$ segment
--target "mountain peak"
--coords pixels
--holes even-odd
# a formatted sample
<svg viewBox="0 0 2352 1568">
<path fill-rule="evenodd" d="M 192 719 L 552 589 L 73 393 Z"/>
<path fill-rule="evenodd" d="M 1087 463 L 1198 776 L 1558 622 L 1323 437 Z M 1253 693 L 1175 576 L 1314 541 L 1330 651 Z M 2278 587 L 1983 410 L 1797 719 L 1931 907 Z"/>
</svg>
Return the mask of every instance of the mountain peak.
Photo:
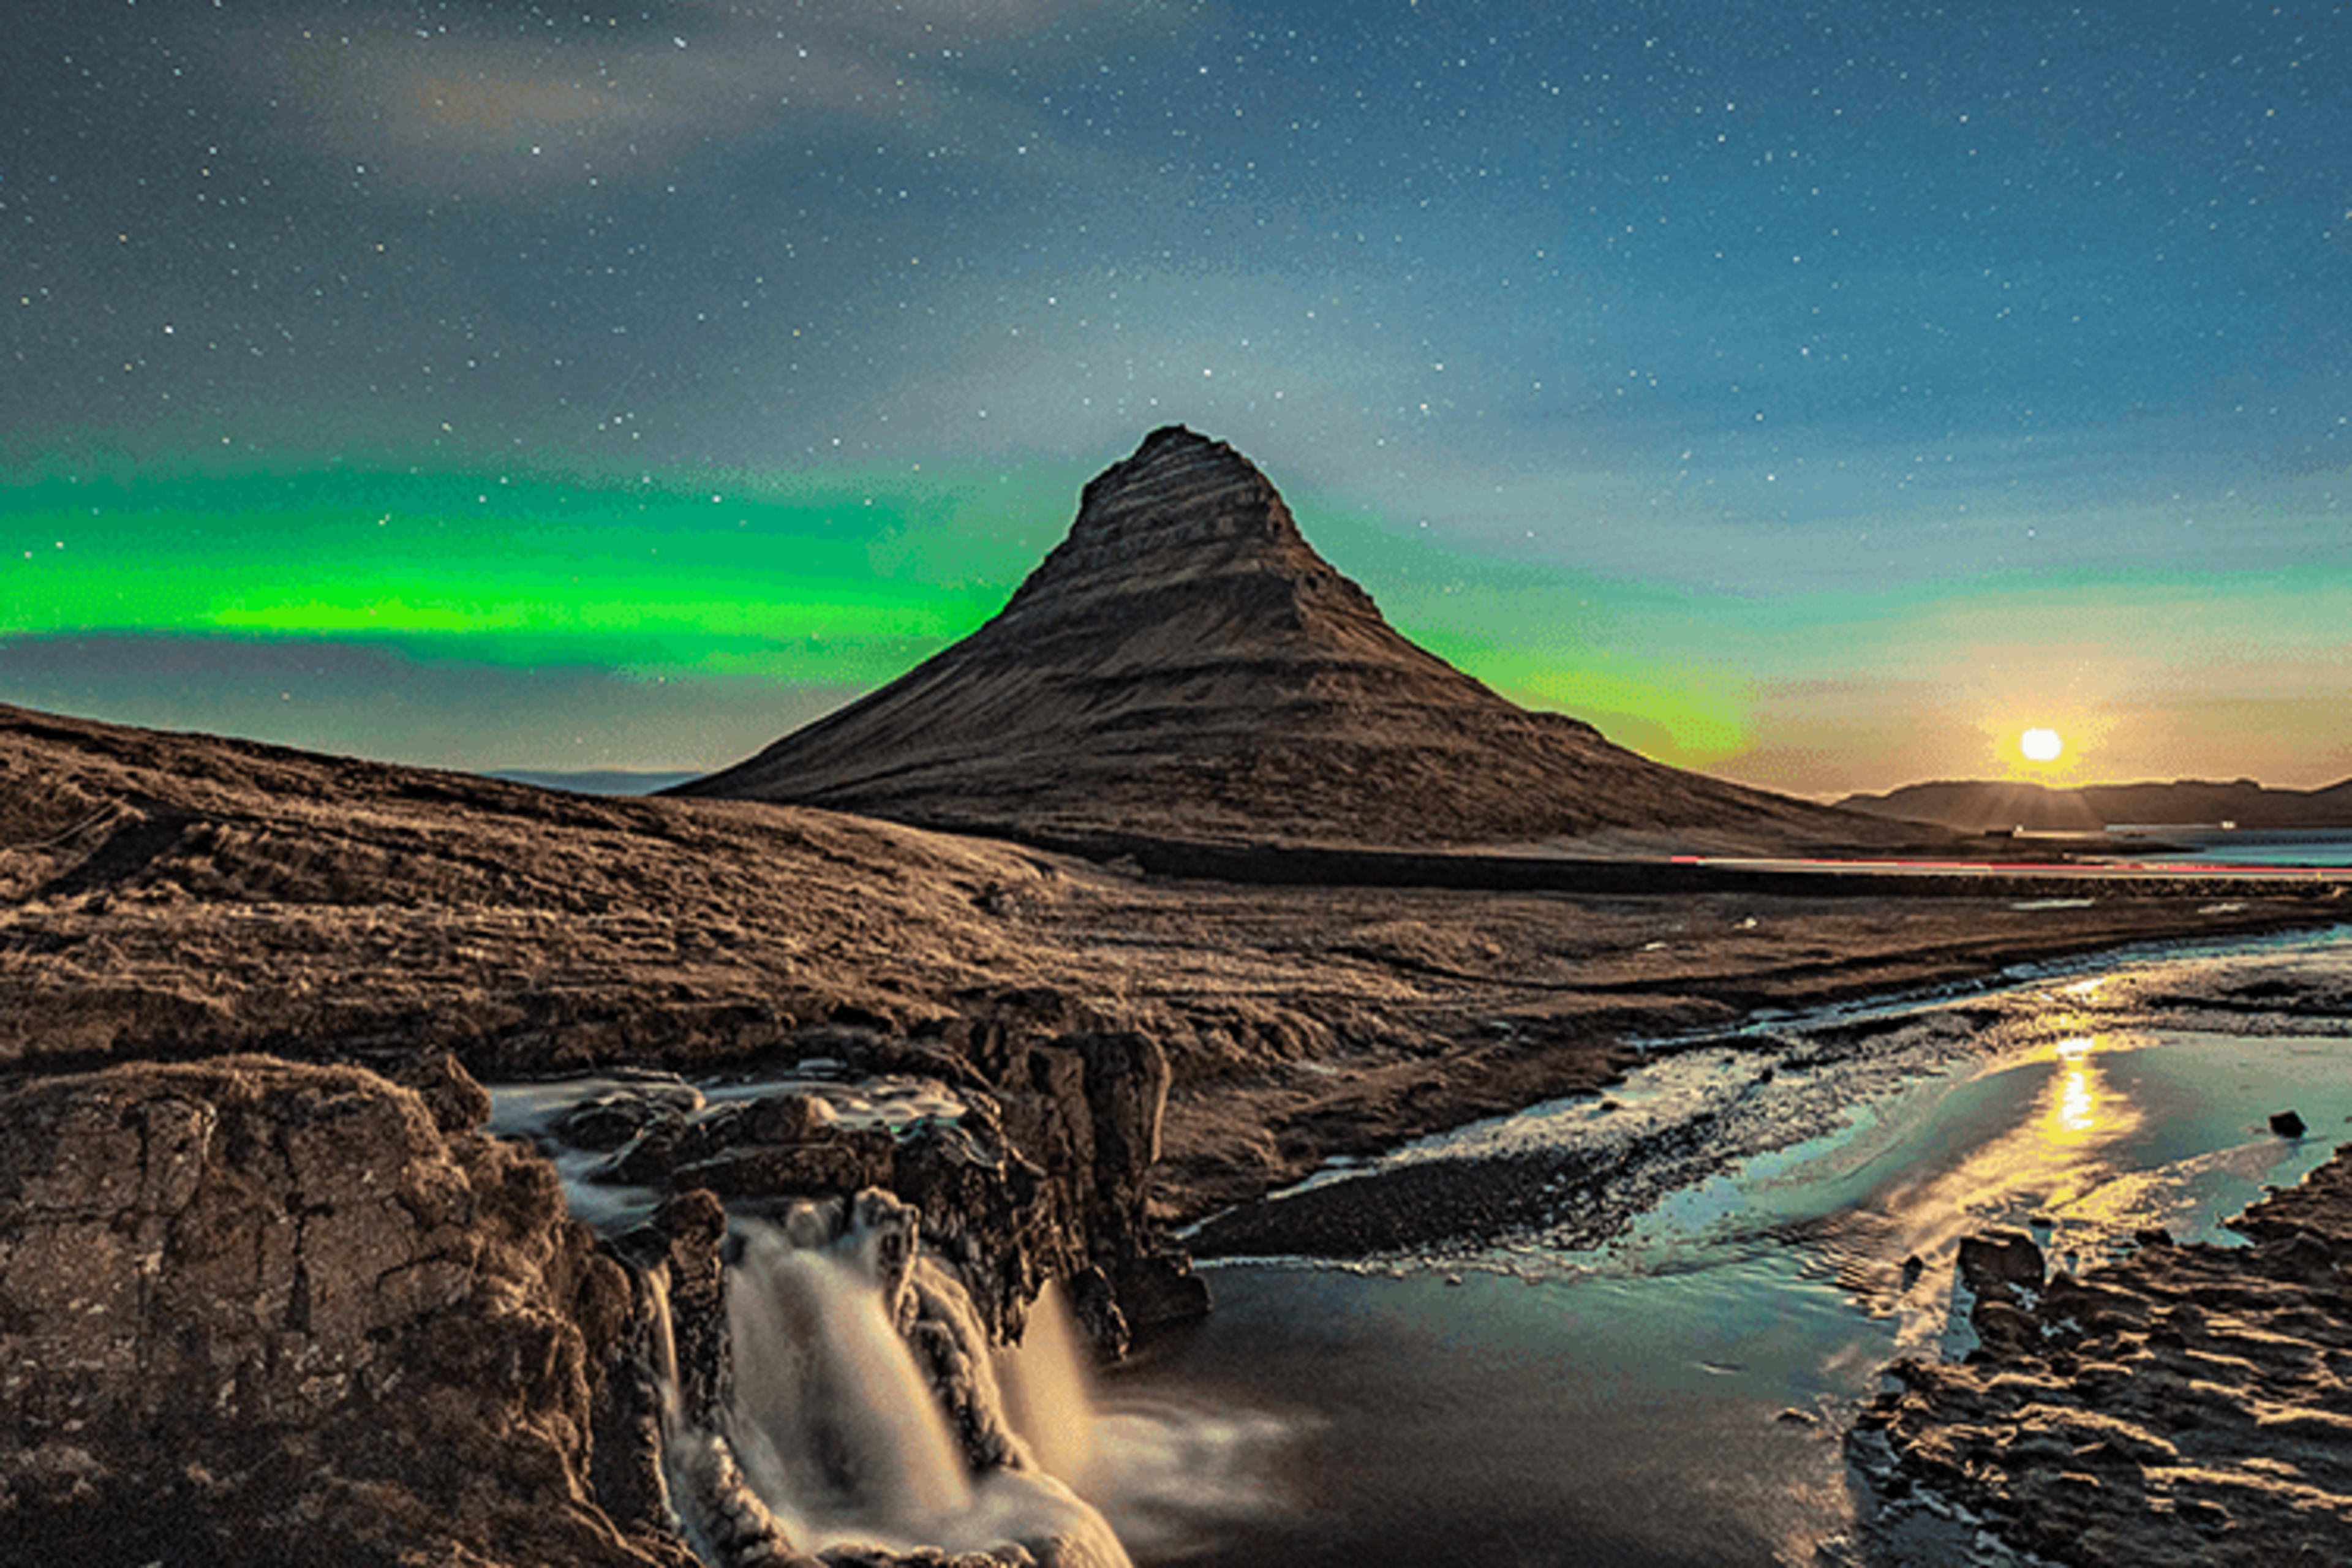
<svg viewBox="0 0 2352 1568">
<path fill-rule="evenodd" d="M 1073 527 L 989 623 L 897 680 L 682 793 L 795 801 L 935 826 L 1046 837 L 1108 835 L 1374 845 L 1530 840 L 1609 830 L 1749 827 L 1753 842 L 1839 837 L 1841 815 L 1662 766 L 1612 745 L 1579 720 L 1521 709 L 1394 631 L 1367 593 L 1312 550 L 1271 480 L 1234 448 L 1180 426 L 1164 426 L 1086 486 Z"/>
<path fill-rule="evenodd" d="M 1411 655 L 1426 658 L 1388 629 L 1370 595 L 1329 565 L 1307 544 L 1281 495 L 1259 469 L 1234 448 L 1178 425 L 1152 431 L 1134 453 L 1086 485 L 1070 531 L 974 640 L 1019 645 L 1024 657 L 1035 655 L 1039 637 L 1065 646 L 1083 638 L 1103 668 L 1128 668 L 1172 656 L 1192 660 L 1212 652 L 1318 641 L 1342 645 L 1384 635 Z"/>
</svg>

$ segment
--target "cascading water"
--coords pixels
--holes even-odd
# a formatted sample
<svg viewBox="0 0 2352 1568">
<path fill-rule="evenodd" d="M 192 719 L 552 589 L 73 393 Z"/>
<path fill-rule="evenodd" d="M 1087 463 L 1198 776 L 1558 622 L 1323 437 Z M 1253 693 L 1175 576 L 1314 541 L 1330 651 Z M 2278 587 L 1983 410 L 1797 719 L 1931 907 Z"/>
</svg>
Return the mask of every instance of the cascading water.
<svg viewBox="0 0 2352 1568">
<path fill-rule="evenodd" d="M 790 1542 L 804 1551 L 853 1542 L 902 1551 L 926 1546 L 971 1552 L 1020 1544 L 1040 1561 L 1073 1568 L 1126 1568 L 1129 1559 L 1103 1517 L 1041 1464 L 1011 1424 L 979 1317 L 954 1277 L 929 1261 L 902 1257 L 861 1213 L 835 1235 L 822 1206 L 809 1205 L 782 1225 L 738 1220 L 726 1293 L 733 1391 L 720 1421 L 741 1479 Z M 940 1347 L 928 1373 L 908 1341 L 911 1322 Z M 1064 1405 L 1052 1417 L 1066 1435 L 1085 1413 Z"/>
<path fill-rule="evenodd" d="M 776 1227 L 748 1221 L 727 1291 L 735 1379 L 730 1433 L 746 1474 L 772 1508 L 790 1511 L 812 1533 L 860 1526 L 892 1539 L 923 1541 L 971 1505 L 971 1488 L 944 1418 L 886 1310 L 878 1283 L 832 1248 L 793 1246 Z"/>
<path fill-rule="evenodd" d="M 655 1103 L 688 1121 L 740 1114 L 730 1101 L 758 1102 L 748 1087 L 712 1091 L 642 1076 L 495 1088 L 493 1128 L 533 1140 L 555 1160 L 575 1209 L 632 1260 L 646 1293 L 646 1428 L 659 1427 L 652 1513 L 667 1519 L 714 1568 L 803 1557 L 834 1547 L 990 1553 L 1013 1546 L 1046 1568 L 1127 1568 L 1126 1535 L 1162 1555 L 1189 1550 L 1223 1521 L 1269 1504 L 1260 1457 L 1284 1436 L 1271 1418 L 1157 1399 L 1097 1415 L 1088 1396 L 1081 1339 L 1051 1286 L 1032 1306 L 1020 1344 L 999 1348 L 962 1280 L 934 1249 L 919 1245 L 919 1212 L 883 1191 L 794 1205 L 773 1218 L 728 1217 L 722 1272 L 709 1232 L 693 1244 L 664 1239 L 659 1187 L 635 1184 L 594 1118 L 610 1101 Z M 759 1086 L 764 1095 L 824 1098 L 830 1121 L 894 1127 L 957 1110 L 936 1088 L 806 1077 Z"/>
<path fill-rule="evenodd" d="M 1097 1416 L 1085 1373 L 1076 1331 L 1058 1289 L 1049 1282 L 1031 1309 L 1024 1335 L 1018 1344 L 997 1354 L 997 1370 L 1009 1421 L 1046 1472 L 1083 1485 L 1097 1455 Z"/>
</svg>

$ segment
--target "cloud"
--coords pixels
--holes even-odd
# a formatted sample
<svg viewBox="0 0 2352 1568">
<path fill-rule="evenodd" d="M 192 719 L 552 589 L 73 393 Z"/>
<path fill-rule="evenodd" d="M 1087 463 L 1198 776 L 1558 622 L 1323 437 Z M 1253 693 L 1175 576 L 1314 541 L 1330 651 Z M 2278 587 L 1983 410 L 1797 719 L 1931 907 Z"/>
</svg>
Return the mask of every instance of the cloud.
<svg viewBox="0 0 2352 1568">
<path fill-rule="evenodd" d="M 293 103 L 308 137 L 362 174 L 425 193 L 541 200 L 557 189 L 667 180 L 712 149 L 797 126 L 815 130 L 856 128 L 965 156 L 1019 158 L 1047 152 L 1045 129 L 1010 90 L 997 57 L 1014 48 L 1051 64 L 1100 47 L 1135 26 L 1127 9 L 1092 0 L 916 0 L 886 7 L 845 4 L 730 4 L 698 0 L 600 28 L 585 15 L 568 26 L 495 26 L 488 17 L 423 27 L 382 20 L 356 26 L 324 13 L 245 35 L 236 47 L 273 100 Z M 1144 6 L 1139 13 L 1153 26 L 1161 8 Z"/>
</svg>

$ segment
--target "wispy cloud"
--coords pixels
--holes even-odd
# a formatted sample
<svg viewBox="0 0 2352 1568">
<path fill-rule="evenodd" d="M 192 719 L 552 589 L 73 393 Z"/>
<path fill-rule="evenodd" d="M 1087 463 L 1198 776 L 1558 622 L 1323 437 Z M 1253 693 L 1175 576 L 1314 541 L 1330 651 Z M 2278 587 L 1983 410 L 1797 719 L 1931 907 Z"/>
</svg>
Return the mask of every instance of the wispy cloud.
<svg viewBox="0 0 2352 1568">
<path fill-rule="evenodd" d="M 959 158 L 1023 157 L 1047 152 L 1045 131 L 1010 89 L 1002 57 L 1014 50 L 1056 64 L 1165 23 L 1162 7 L 1111 7 L 1100 0 L 906 0 L 891 5 L 692 1 L 624 23 L 582 16 L 559 27 L 472 20 L 403 26 L 392 5 L 357 25 L 334 12 L 276 23 L 242 38 L 243 70 L 278 103 L 298 110 L 305 135 L 362 173 L 422 191 L 539 200 L 561 187 L 660 180 L 714 147 L 793 129 L 861 128 L 887 139 L 953 149 Z"/>
</svg>

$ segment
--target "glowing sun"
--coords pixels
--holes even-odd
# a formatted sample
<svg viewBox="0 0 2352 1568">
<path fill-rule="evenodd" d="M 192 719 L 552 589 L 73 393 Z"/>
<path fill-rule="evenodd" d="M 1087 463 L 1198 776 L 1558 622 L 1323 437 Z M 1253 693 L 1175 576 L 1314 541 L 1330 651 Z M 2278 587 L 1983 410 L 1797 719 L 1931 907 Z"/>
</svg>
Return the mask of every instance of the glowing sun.
<svg viewBox="0 0 2352 1568">
<path fill-rule="evenodd" d="M 2063 749 L 2062 739 L 2056 731 L 2046 728 L 2032 728 L 2025 731 L 2020 739 L 2021 750 L 2027 759 L 2039 763 L 2052 762 L 2058 758 Z"/>
</svg>

